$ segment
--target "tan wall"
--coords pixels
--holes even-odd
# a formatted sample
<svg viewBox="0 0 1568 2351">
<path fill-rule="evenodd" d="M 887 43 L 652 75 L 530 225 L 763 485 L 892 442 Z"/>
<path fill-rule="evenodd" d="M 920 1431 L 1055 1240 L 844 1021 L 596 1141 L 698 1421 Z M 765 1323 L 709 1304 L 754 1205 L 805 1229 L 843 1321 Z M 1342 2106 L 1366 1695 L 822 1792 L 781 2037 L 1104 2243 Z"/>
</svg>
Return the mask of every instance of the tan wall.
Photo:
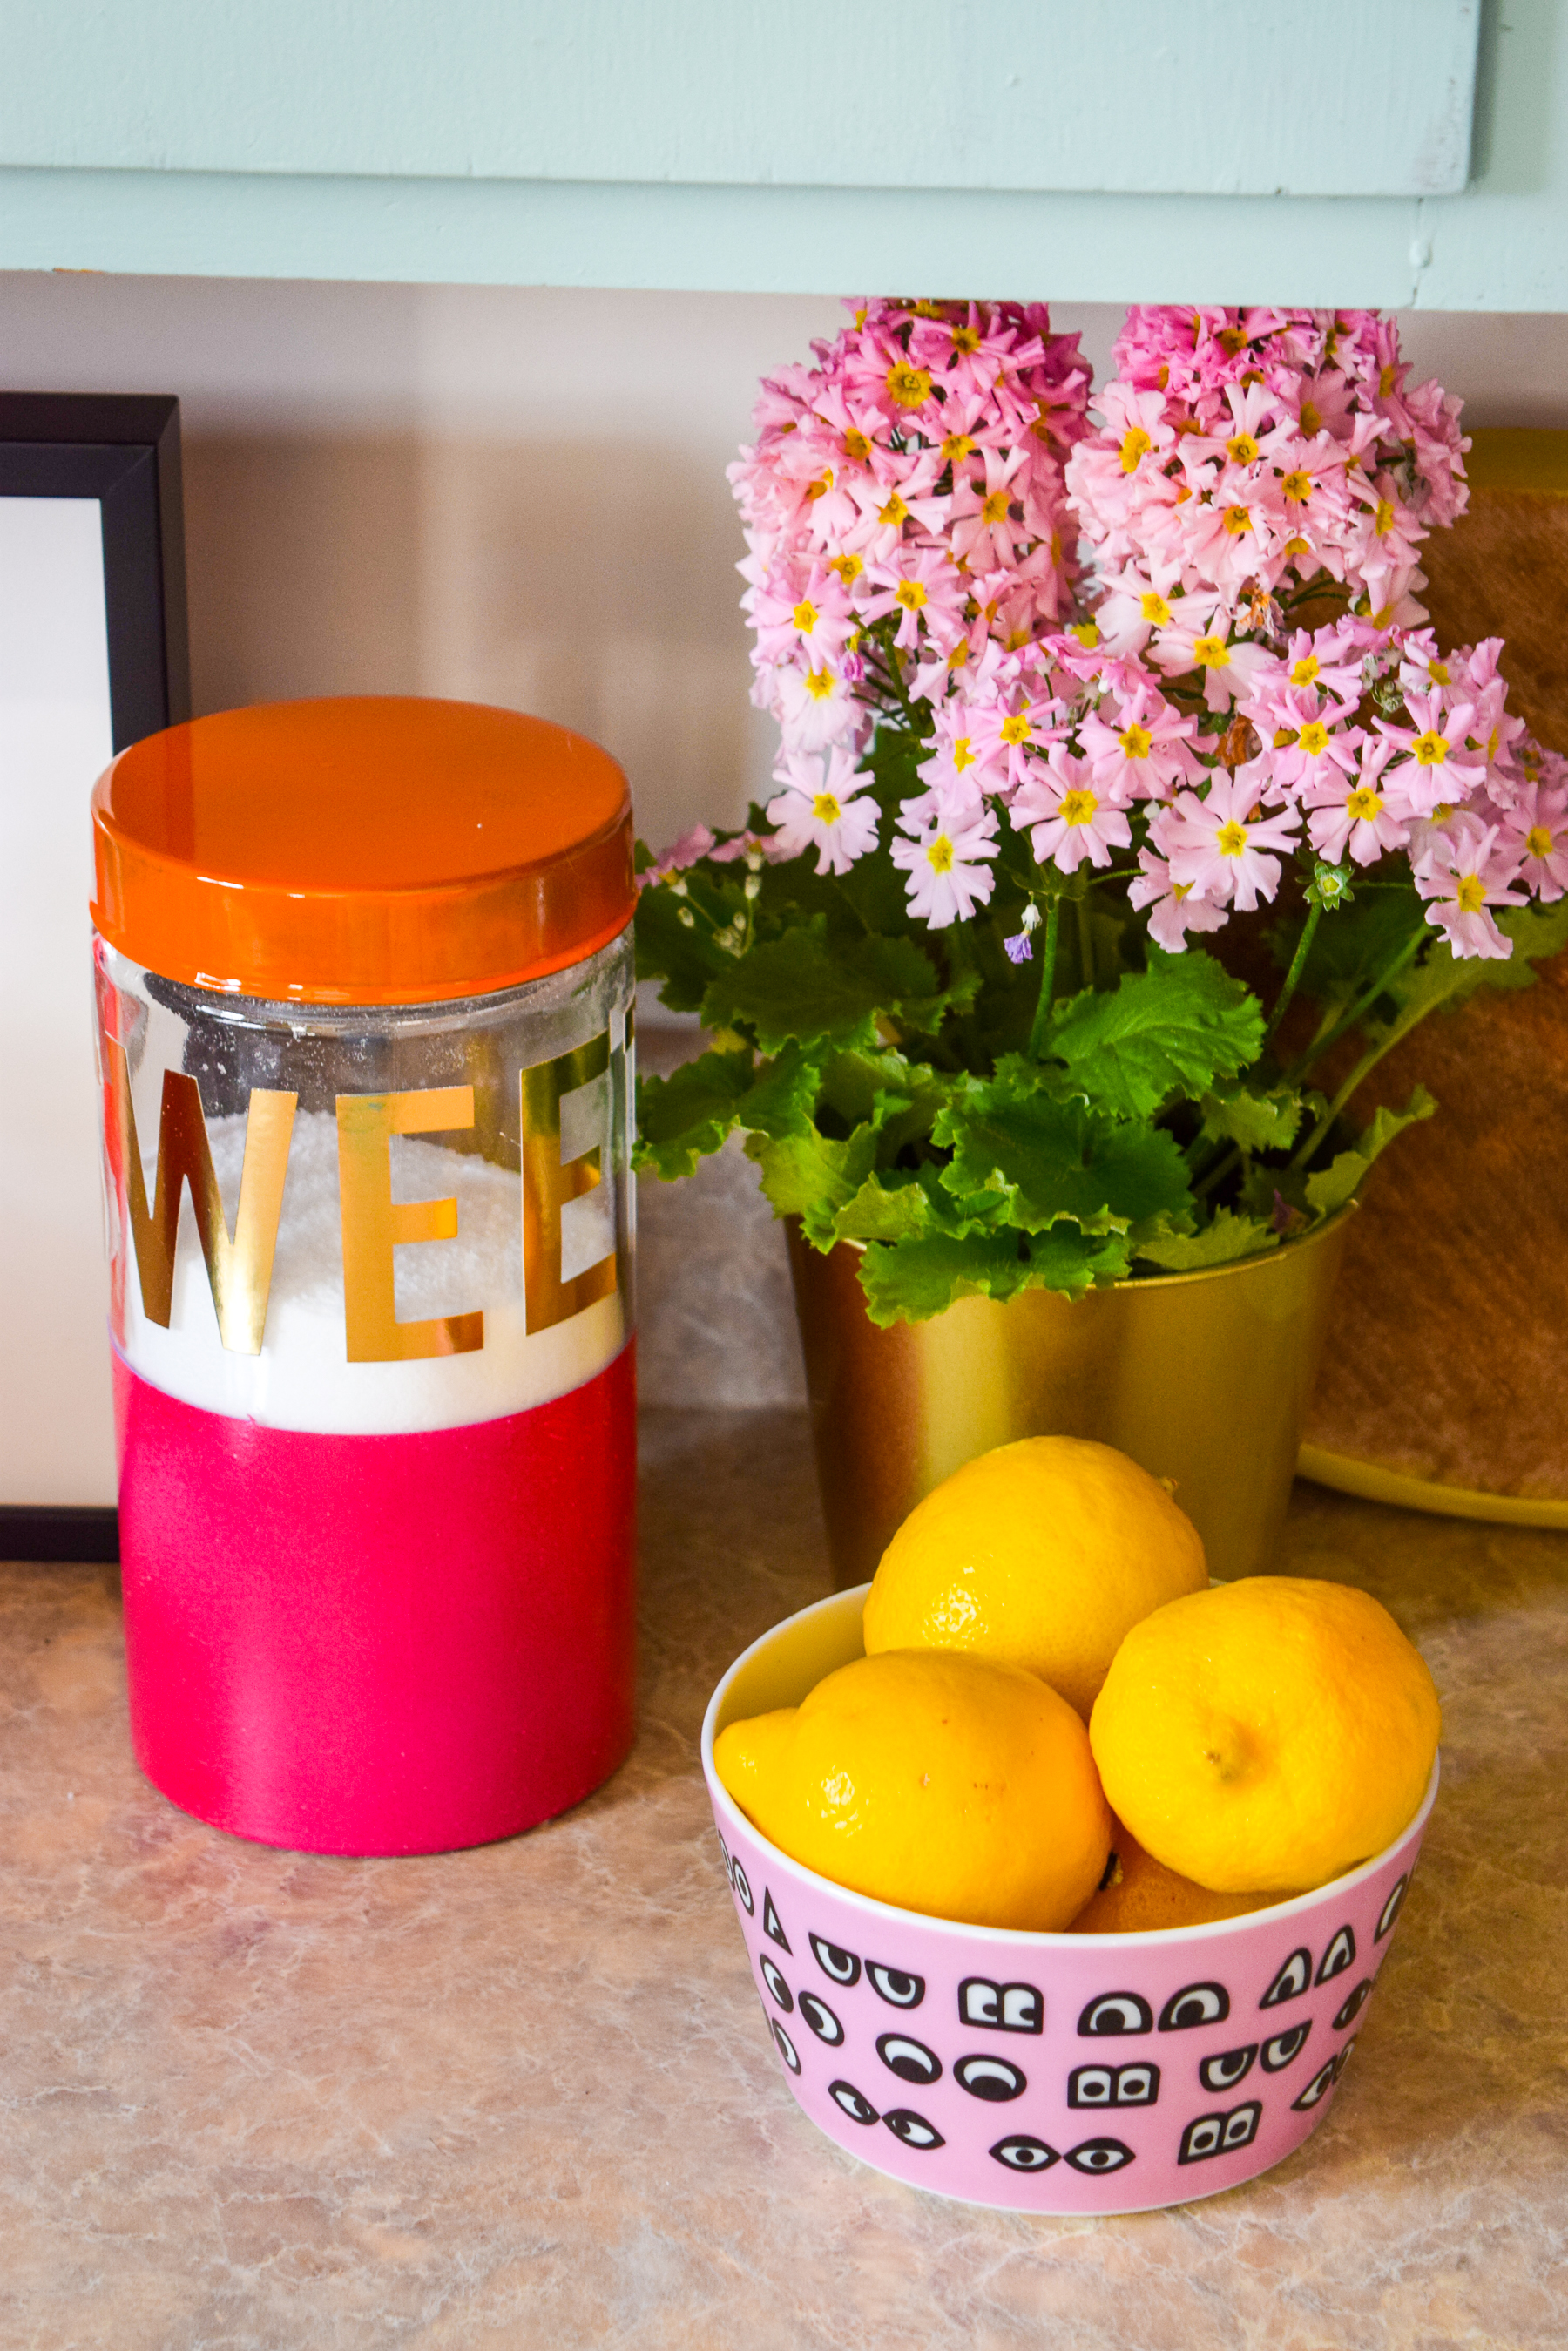
<svg viewBox="0 0 1568 2351">
<path fill-rule="evenodd" d="M 194 695 L 198 710 L 293 695 L 389 689 L 467 695 L 533 709 L 596 735 L 628 766 L 646 835 L 659 843 L 699 817 L 734 820 L 771 766 L 769 728 L 751 709 L 735 561 L 742 549 L 723 469 L 744 434 L 756 376 L 833 329 L 841 313 L 831 299 L 11 275 L 0 277 L 0 381 L 13 388 L 173 391 L 183 402 Z M 1474 422 L 1568 424 L 1568 319 L 1417 316 L 1406 322 L 1410 356 L 1469 399 Z M 1062 309 L 1103 371 L 1119 312 Z"/>
</svg>

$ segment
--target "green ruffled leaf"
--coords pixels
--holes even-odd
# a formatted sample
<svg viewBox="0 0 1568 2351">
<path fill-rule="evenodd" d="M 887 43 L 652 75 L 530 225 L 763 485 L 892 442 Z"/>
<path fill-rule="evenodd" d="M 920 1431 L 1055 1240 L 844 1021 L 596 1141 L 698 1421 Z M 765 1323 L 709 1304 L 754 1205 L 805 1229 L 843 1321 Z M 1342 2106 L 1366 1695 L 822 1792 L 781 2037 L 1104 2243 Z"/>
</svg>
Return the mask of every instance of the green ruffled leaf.
<svg viewBox="0 0 1568 2351">
<path fill-rule="evenodd" d="M 1108 993 L 1083 993 L 1065 1006 L 1052 1025 L 1048 1050 L 1065 1064 L 1074 1084 L 1095 1104 L 1130 1119 L 1147 1119 L 1172 1093 L 1199 1094 L 1247 1067 L 1261 1052 L 1265 1023 L 1262 1008 L 1245 987 L 1199 949 L 1171 957 L 1151 948 L 1148 970 L 1127 976 Z"/>
<path fill-rule="evenodd" d="M 872 1173 L 877 1143 L 874 1131 L 867 1125 L 842 1141 L 823 1136 L 813 1128 L 775 1140 L 756 1134 L 747 1141 L 747 1152 L 759 1166 L 763 1191 L 778 1216 L 799 1216 L 805 1237 L 820 1249 L 830 1247 L 837 1237 L 836 1220 L 838 1211 L 856 1196 Z"/>
<path fill-rule="evenodd" d="M 897 1181 L 881 1173 L 869 1177 L 836 1215 L 833 1228 L 836 1239 L 888 1242 L 903 1242 L 924 1236 L 931 1228 L 930 1206 L 925 1189 L 912 1175 Z"/>
<path fill-rule="evenodd" d="M 1300 1128 L 1303 1107 L 1301 1094 L 1294 1088 L 1281 1086 L 1263 1092 L 1241 1082 L 1218 1086 L 1203 1096 L 1201 1134 L 1206 1140 L 1232 1142 L 1247 1151 L 1290 1148 Z"/>
<path fill-rule="evenodd" d="M 1047 1287 L 1076 1297 L 1096 1283 L 1119 1279 L 1128 1269 L 1131 1252 L 1115 1237 L 1092 1239 L 1064 1225 L 1043 1238 L 1027 1240 L 1015 1232 L 930 1235 L 890 1245 L 875 1241 L 864 1251 L 859 1275 L 871 1321 L 882 1328 L 900 1321 L 919 1322 L 938 1314 L 961 1296 L 982 1295 L 1004 1301 L 1031 1287 Z"/>
<path fill-rule="evenodd" d="M 702 1019 L 711 1029 L 749 1028 L 763 1050 L 772 1052 L 790 1041 L 869 1047 L 876 1038 L 876 1015 L 881 1012 L 918 1029 L 935 1026 L 950 998 L 928 956 L 910 939 L 871 936 L 829 943 L 826 917 L 820 915 L 752 950 L 715 977 L 701 1002 Z"/>
<path fill-rule="evenodd" d="M 647 1077 L 639 1083 L 636 1164 L 669 1180 L 691 1174 L 700 1157 L 719 1150 L 737 1121 L 740 1106 L 753 1090 L 753 1057 L 743 1049 L 732 1051 L 710 1050 L 678 1069 L 669 1078 Z"/>
<path fill-rule="evenodd" d="M 952 1146 L 952 1163 L 941 1172 L 942 1184 L 971 1214 L 984 1208 L 1031 1233 L 1043 1232 L 1062 1218 L 1070 1218 L 1087 1233 L 1119 1231 L 1161 1216 L 1174 1217 L 1189 1204 L 1185 1162 L 1172 1137 L 1162 1130 L 1117 1122 L 1077 1100 L 1062 1101 L 1041 1089 L 1023 1092 L 1008 1076 L 993 1083 L 976 1083 L 940 1114 L 933 1130 L 934 1141 Z"/>
<path fill-rule="evenodd" d="M 1266 1222 L 1220 1207 L 1208 1226 L 1196 1234 L 1186 1236 L 1174 1233 L 1138 1243 L 1137 1256 L 1171 1272 L 1191 1271 L 1232 1261 L 1278 1246 L 1280 1235 Z"/>
<path fill-rule="evenodd" d="M 1417 1084 L 1403 1113 L 1379 1106 L 1354 1149 L 1337 1154 L 1327 1169 L 1307 1177 L 1304 1187 L 1306 1204 L 1320 1214 L 1327 1214 L 1345 1205 L 1357 1190 L 1374 1162 L 1395 1138 L 1411 1125 L 1432 1116 L 1438 1105 L 1425 1087 Z"/>
<path fill-rule="evenodd" d="M 637 978 L 660 981 L 659 1000 L 671 1011 L 698 1011 L 716 977 L 733 966 L 733 959 L 715 945 L 710 926 L 698 923 L 688 928 L 680 921 L 680 910 L 689 904 L 666 885 L 653 885 L 641 892 L 633 925 Z"/>
</svg>

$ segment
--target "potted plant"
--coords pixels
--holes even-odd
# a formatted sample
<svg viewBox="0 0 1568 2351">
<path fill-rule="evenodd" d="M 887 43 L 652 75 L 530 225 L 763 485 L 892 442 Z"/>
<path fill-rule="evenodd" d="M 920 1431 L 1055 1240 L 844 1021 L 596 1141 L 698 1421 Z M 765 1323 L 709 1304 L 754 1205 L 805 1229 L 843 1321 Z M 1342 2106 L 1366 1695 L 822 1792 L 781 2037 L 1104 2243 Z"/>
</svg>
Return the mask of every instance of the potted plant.
<svg viewBox="0 0 1568 2351">
<path fill-rule="evenodd" d="M 1509 715 L 1497 641 L 1443 653 L 1423 624 L 1418 544 L 1466 502 L 1458 403 L 1433 383 L 1408 389 L 1394 325 L 1372 313 L 1137 308 L 1115 348 L 1116 378 L 1092 397 L 1076 348 L 1037 307 L 880 301 L 761 392 L 755 444 L 732 470 L 746 530 L 756 699 L 781 725 L 778 792 L 735 833 L 698 831 L 642 865 L 638 968 L 713 1033 L 701 1058 L 639 1092 L 640 1164 L 678 1177 L 738 1127 L 791 1238 L 830 1530 L 841 1578 L 865 1573 L 918 1493 L 983 1445 L 1051 1426 L 1108 1437 L 1179 1484 L 1220 1573 L 1261 1562 L 1282 1512 L 1346 1214 L 1375 1159 L 1432 1100 L 1355 1121 L 1360 1083 L 1414 1023 L 1483 984 L 1520 985 L 1568 935 L 1568 766 Z"/>
</svg>

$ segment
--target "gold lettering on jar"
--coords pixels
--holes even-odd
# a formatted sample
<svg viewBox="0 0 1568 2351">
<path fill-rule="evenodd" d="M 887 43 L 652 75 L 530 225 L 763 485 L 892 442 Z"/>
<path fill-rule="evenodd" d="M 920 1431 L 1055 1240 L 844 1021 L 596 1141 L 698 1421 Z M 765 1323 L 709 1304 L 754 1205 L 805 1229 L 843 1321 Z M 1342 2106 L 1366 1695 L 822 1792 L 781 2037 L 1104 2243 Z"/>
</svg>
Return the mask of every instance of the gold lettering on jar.
<svg viewBox="0 0 1568 2351">
<path fill-rule="evenodd" d="M 398 1204 L 391 1199 L 390 1137 L 472 1128 L 475 1119 L 474 1088 L 463 1085 L 379 1094 L 339 1094 L 337 1098 L 341 1236 L 345 1287 L 347 1356 L 349 1362 L 408 1361 L 480 1351 L 484 1344 L 482 1310 L 401 1323 L 395 1313 L 394 1248 L 398 1245 L 457 1238 L 458 1210 L 455 1196 Z"/>
<path fill-rule="evenodd" d="M 520 1082 L 523 1182 L 523 1244 L 526 1332 L 534 1333 L 561 1322 L 616 1292 L 620 1278 L 619 1250 L 614 1237 L 613 1202 L 610 1239 L 602 1257 L 567 1279 L 563 1276 L 563 1210 L 598 1188 L 606 1178 L 602 1142 L 567 1155 L 563 1141 L 562 1102 L 598 1081 L 607 1081 L 611 1043 L 607 1030 L 583 1045 L 522 1071 Z M 607 1134 L 611 1122 L 607 1106 L 601 1131 Z"/>
<path fill-rule="evenodd" d="M 110 1102 L 119 1130 L 118 1157 L 124 1177 L 127 1212 L 144 1312 L 150 1323 L 170 1327 L 179 1220 L 184 1186 L 188 1184 L 223 1346 L 231 1352 L 258 1355 L 262 1348 L 296 1099 L 296 1093 L 254 1088 L 249 1097 L 240 1192 L 232 1239 L 214 1172 L 197 1081 L 186 1072 L 164 1071 L 153 1200 L 149 1209 L 125 1049 L 118 1040 L 105 1038 Z"/>
</svg>

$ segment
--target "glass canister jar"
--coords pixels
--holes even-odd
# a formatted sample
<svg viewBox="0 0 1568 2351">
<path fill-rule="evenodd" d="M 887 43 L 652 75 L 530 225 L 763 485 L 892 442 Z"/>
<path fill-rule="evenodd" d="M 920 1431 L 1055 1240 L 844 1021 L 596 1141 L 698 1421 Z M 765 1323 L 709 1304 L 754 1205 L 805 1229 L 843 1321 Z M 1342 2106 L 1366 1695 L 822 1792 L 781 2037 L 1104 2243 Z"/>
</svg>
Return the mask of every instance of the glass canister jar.
<svg viewBox="0 0 1568 2351">
<path fill-rule="evenodd" d="M 631 810 L 623 773 L 598 747 L 547 723 L 479 705 L 357 697 L 265 706 L 192 721 L 121 753 L 94 791 L 96 967 L 120 1479 L 119 1518 L 131 1734 L 142 1769 L 182 1808 L 238 1834 L 303 1850 L 364 1855 L 448 1850 L 516 1833 L 576 1802 L 616 1768 L 632 1736 L 634 1449 Z"/>
</svg>

